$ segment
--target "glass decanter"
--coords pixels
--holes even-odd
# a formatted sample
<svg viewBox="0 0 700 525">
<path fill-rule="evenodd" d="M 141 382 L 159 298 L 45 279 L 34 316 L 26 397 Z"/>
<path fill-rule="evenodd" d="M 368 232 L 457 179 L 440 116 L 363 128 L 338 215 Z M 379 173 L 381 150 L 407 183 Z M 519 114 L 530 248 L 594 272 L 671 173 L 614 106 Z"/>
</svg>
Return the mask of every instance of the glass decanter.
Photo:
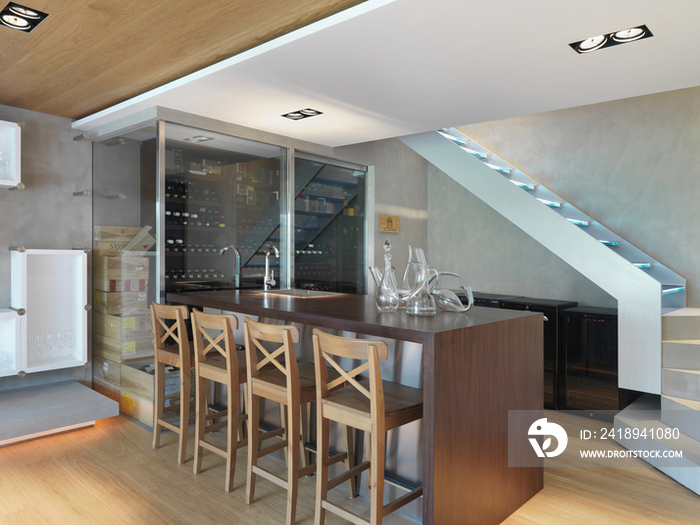
<svg viewBox="0 0 700 525">
<path fill-rule="evenodd" d="M 384 268 L 379 285 L 376 292 L 375 301 L 378 310 L 382 312 L 392 312 L 397 310 L 399 302 L 399 296 L 397 292 L 395 279 L 391 263 L 392 256 L 389 252 L 391 246 L 387 238 L 384 243 Z"/>
<path fill-rule="evenodd" d="M 406 313 L 411 315 L 426 316 L 431 316 L 437 314 L 436 304 L 428 288 L 429 281 L 432 277 L 437 275 L 437 271 L 427 266 L 427 264 L 419 263 L 416 267 L 417 271 L 416 280 L 416 285 L 407 299 Z"/>
</svg>

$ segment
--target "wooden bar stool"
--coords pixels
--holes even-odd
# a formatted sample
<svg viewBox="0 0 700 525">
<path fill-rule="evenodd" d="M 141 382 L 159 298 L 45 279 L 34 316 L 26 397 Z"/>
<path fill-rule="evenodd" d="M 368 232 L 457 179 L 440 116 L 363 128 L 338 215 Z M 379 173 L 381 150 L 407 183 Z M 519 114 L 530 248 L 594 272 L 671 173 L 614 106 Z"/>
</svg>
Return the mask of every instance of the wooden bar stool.
<svg viewBox="0 0 700 525">
<path fill-rule="evenodd" d="M 226 460 L 225 490 L 230 493 L 233 488 L 237 449 L 247 446 L 247 439 L 243 439 L 240 423 L 246 419 L 245 415 L 240 414 L 240 385 L 247 381 L 245 351 L 236 352 L 232 330 L 238 328 L 238 321 L 235 315 L 207 314 L 193 309 L 191 316 L 194 345 L 195 349 L 196 413 L 193 473 L 198 475 L 201 470 L 203 448 L 213 452 Z M 227 410 L 207 415 L 207 380 L 227 386 Z M 225 427 L 227 428 L 227 440 L 225 450 L 205 440 L 205 435 Z M 211 420 L 226 417 L 226 421 L 206 426 Z M 212 331 L 221 331 L 217 336 L 211 335 Z"/>
<path fill-rule="evenodd" d="M 383 502 L 385 449 L 385 432 L 423 417 L 423 394 L 421 390 L 382 380 L 379 361 L 387 359 L 388 349 L 386 341 L 353 339 L 334 336 L 314 328 L 313 339 L 317 392 L 317 442 L 319 463 L 317 478 L 315 525 L 323 525 L 326 509 L 355 524 L 381 525 L 383 517 L 422 495 L 422 486 L 384 506 Z M 362 430 L 371 435 L 370 461 L 365 461 L 332 480 L 328 480 L 328 467 L 329 425 L 330 420 Z M 354 477 L 370 467 L 370 520 L 366 521 L 362 517 L 327 501 L 328 491 L 343 482 L 350 476 Z M 340 365 L 335 358 L 345 358 L 365 362 L 347 373 Z M 339 379 L 333 379 L 327 372 L 326 362 L 339 373 Z M 359 375 L 369 370 L 369 378 L 363 378 Z M 345 382 L 345 386 L 337 388 L 341 382 Z"/>
<path fill-rule="evenodd" d="M 294 344 L 300 341 L 300 331 L 295 325 L 275 325 L 256 322 L 246 317 L 244 321 L 244 330 L 247 364 L 248 412 L 249 422 L 257 422 L 259 418 L 259 398 L 265 398 L 286 406 L 288 413 L 285 440 L 258 451 L 258 432 L 250 431 L 249 436 L 246 499 L 247 505 L 253 502 L 257 474 L 287 490 L 286 524 L 291 525 L 295 523 L 297 493 L 299 478 L 316 472 L 316 463 L 299 469 L 299 462 L 305 443 L 301 436 L 301 406 L 315 400 L 316 394 L 314 365 L 310 363 L 297 363 Z M 287 481 L 256 465 L 259 458 L 286 447 L 287 451 Z M 346 470 L 351 470 L 353 461 L 351 432 L 344 432 L 346 452 L 335 455 L 327 464 L 345 460 Z M 348 489 L 353 498 L 356 492 L 354 480 L 348 479 Z M 278 344 L 278 348 L 269 351 L 263 343 Z M 259 352 L 263 359 L 258 359 Z"/>
<path fill-rule="evenodd" d="M 187 337 L 187 328 L 185 322 L 189 317 L 189 312 L 185 306 L 161 305 L 153 302 L 151 306 L 152 325 L 154 338 L 155 372 L 154 417 L 153 430 L 153 449 L 158 449 L 160 444 L 160 437 L 163 426 L 179 435 L 178 450 L 178 464 L 182 464 L 185 459 L 187 437 L 189 423 L 195 419 L 189 419 L 190 403 L 190 373 L 193 357 L 191 347 Z M 179 427 L 163 419 L 165 396 L 165 365 L 176 367 L 180 369 L 180 410 Z"/>
</svg>

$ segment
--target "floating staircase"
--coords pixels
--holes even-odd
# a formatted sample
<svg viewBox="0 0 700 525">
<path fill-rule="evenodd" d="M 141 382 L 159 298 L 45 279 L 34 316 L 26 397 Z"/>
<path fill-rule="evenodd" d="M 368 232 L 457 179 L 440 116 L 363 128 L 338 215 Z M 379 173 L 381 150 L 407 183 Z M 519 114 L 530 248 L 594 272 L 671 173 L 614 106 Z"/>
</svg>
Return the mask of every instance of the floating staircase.
<svg viewBox="0 0 700 525">
<path fill-rule="evenodd" d="M 594 219 L 561 198 L 551 191 L 465 135 L 455 128 L 450 128 L 437 131 L 443 136 L 528 193 L 542 204 L 548 207 L 611 249 L 617 254 L 662 284 L 662 306 L 680 308 L 685 306 L 685 279 L 616 234 Z"/>
<path fill-rule="evenodd" d="M 681 432 L 678 439 L 648 439 L 644 441 L 644 449 L 657 451 L 683 450 L 683 460 L 673 464 L 667 460 L 652 458 L 648 462 L 695 493 L 700 494 L 700 309 L 682 308 L 665 312 L 662 319 L 663 348 L 662 393 L 660 397 L 645 396 L 617 415 L 615 419 L 615 430 L 621 429 L 623 433 L 617 441 L 628 449 L 639 449 L 640 440 L 624 439 L 624 429 L 642 429 L 646 428 L 677 429 Z"/>
<path fill-rule="evenodd" d="M 485 149 L 455 128 L 401 137 L 403 142 L 459 184 L 617 300 L 618 307 L 619 387 L 657 395 L 661 393 L 661 320 L 662 306 L 685 307 L 685 279 L 641 251 L 519 170 Z"/>
</svg>

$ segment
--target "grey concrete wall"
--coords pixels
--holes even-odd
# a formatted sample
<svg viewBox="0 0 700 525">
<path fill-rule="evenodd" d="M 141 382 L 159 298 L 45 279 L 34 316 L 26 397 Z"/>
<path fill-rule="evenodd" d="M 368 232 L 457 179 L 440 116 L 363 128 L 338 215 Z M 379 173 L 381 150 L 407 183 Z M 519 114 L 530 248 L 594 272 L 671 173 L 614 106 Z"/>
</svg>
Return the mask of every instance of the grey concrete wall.
<svg viewBox="0 0 700 525">
<path fill-rule="evenodd" d="M 408 260 L 408 246 L 428 248 L 428 219 L 427 204 L 428 182 L 427 174 L 430 164 L 397 139 L 389 139 L 344 147 L 335 149 L 338 157 L 357 163 L 375 166 L 375 198 L 374 265 L 383 266 L 383 242 L 387 237 L 392 245 L 392 263 L 396 270 L 397 278 L 401 278 Z M 400 217 L 400 233 L 379 233 L 379 215 L 391 215 Z"/>
<path fill-rule="evenodd" d="M 10 247 L 23 245 L 28 248 L 67 249 L 80 246 L 87 247 L 91 246 L 92 202 L 91 197 L 73 197 L 73 192 L 91 189 L 91 143 L 73 141 L 73 133 L 69 119 L 9 107 L 0 105 L 0 120 L 26 122 L 22 132 L 22 181 L 27 187 L 22 191 L 0 190 L 0 307 L 7 308 L 10 302 Z M 91 370 L 82 367 L 51 372 L 28 374 L 23 380 L 16 377 L 0 378 L 0 391 L 72 379 L 78 380 L 91 386 L 92 377 Z"/>
<path fill-rule="evenodd" d="M 687 306 L 700 307 L 700 237 L 696 232 L 697 204 L 700 200 L 698 177 L 700 169 L 700 87 L 687 89 L 463 127 L 465 133 L 635 245 L 687 279 Z"/>
</svg>

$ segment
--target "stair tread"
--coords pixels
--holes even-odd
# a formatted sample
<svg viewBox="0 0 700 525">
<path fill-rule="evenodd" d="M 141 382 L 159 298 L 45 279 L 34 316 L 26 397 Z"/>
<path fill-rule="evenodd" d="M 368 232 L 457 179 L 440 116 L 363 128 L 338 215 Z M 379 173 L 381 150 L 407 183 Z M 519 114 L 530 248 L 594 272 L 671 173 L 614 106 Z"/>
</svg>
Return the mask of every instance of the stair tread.
<svg viewBox="0 0 700 525">
<path fill-rule="evenodd" d="M 669 317 L 682 316 L 686 316 L 690 317 L 695 316 L 700 317 L 700 308 L 691 308 L 685 307 L 687 308 L 680 308 L 671 310 L 673 311 L 664 312 L 662 316 Z"/>
<path fill-rule="evenodd" d="M 685 406 L 694 410 L 700 411 L 700 401 L 698 401 L 667 395 L 661 395 L 665 398 L 677 403 Z"/>
<path fill-rule="evenodd" d="M 676 343 L 681 344 L 696 345 L 700 345 L 700 339 L 688 339 L 668 340 L 664 339 L 661 343 Z"/>
<path fill-rule="evenodd" d="M 677 372 L 688 373 L 698 375 L 700 375 L 700 371 L 698 370 L 687 369 L 671 368 L 666 368 L 662 369 L 665 370 Z"/>
</svg>

